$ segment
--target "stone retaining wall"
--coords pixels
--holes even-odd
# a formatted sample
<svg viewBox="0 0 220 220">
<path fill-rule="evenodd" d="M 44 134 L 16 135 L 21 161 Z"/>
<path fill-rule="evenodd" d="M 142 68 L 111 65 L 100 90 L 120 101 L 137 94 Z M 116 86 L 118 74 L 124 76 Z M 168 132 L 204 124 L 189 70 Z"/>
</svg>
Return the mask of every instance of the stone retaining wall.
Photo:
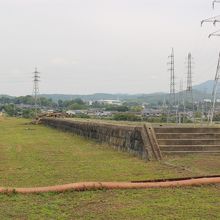
<svg viewBox="0 0 220 220">
<path fill-rule="evenodd" d="M 46 118 L 42 118 L 41 121 L 44 124 L 56 128 L 71 132 L 78 135 L 88 138 L 96 139 L 101 142 L 107 143 L 117 149 L 128 152 L 141 158 L 145 160 L 150 160 L 152 155 L 150 152 L 150 145 L 147 137 L 147 141 L 145 136 L 143 140 L 143 126 L 135 126 L 117 125 L 105 123 L 101 123 L 82 121 L 75 121 L 71 119 L 64 119 Z"/>
</svg>

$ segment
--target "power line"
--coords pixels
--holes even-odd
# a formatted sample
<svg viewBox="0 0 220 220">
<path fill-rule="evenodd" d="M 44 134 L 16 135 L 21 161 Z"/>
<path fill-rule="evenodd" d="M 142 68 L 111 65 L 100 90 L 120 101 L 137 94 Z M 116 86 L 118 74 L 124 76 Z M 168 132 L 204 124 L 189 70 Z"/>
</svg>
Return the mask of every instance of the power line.
<svg viewBox="0 0 220 220">
<path fill-rule="evenodd" d="M 209 36 L 209 38 L 213 36 L 220 36 L 220 30 L 218 30 L 210 34 L 209 34 L 208 38 Z"/>
</svg>

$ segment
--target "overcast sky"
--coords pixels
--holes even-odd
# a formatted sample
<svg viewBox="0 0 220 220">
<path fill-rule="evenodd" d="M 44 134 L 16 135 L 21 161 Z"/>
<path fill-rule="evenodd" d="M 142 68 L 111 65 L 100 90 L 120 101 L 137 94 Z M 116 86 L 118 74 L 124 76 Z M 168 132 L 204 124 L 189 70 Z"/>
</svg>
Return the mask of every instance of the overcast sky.
<svg viewBox="0 0 220 220">
<path fill-rule="evenodd" d="M 36 65 L 41 73 L 40 92 L 45 93 L 88 94 L 97 92 L 118 93 L 148 93 L 169 90 L 169 74 L 167 70 L 168 56 L 174 46 L 176 63 L 175 68 L 177 88 L 179 87 L 179 81 L 186 78 L 186 66 L 185 61 L 189 51 L 194 58 L 193 80 L 195 84 L 214 78 L 220 42 L 220 38 L 216 37 L 209 39 L 208 34 L 218 29 L 210 24 L 205 24 L 202 28 L 199 24 L 201 20 L 215 15 L 220 14 L 220 3 L 213 11 L 211 6 L 212 0 L 187 0 L 183 1 L 171 0 L 52 0 L 0 0 L 0 94 L 23 95 L 32 93 L 32 73 Z"/>
</svg>

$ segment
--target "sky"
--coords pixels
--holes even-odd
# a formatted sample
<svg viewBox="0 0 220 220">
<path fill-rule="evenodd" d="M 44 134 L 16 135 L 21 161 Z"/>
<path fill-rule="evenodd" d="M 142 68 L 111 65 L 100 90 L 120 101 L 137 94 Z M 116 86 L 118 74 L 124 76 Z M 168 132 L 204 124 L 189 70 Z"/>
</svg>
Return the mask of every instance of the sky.
<svg viewBox="0 0 220 220">
<path fill-rule="evenodd" d="M 176 89 L 179 90 L 179 80 L 186 81 L 186 56 L 191 51 L 193 58 L 193 84 L 198 84 L 210 79 L 214 79 L 220 45 L 220 37 L 213 37 L 209 40 L 208 35 L 219 28 L 209 23 L 200 26 L 201 20 L 220 14 L 220 3 L 212 10 L 212 0 L 188 0 L 182 1 L 168 0 L 49 0 L 0 0 L 0 94 L 19 95 L 32 94 L 33 86 L 33 76 L 34 68 L 37 67 L 41 75 L 40 88 L 40 93 L 84 94 L 101 93 L 128 93 L 132 94 L 139 93 L 169 92 L 168 57 L 173 46 L 175 53 L 175 65 Z"/>
</svg>

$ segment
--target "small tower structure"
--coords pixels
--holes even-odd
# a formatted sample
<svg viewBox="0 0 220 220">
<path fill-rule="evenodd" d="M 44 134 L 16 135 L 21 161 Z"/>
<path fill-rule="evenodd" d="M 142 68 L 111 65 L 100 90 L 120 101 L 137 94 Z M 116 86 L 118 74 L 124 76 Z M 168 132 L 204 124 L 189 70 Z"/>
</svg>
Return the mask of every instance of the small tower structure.
<svg viewBox="0 0 220 220">
<path fill-rule="evenodd" d="M 38 103 L 39 87 L 40 75 L 38 74 L 40 74 L 37 69 L 36 67 L 34 73 L 34 78 L 33 76 L 34 80 L 33 81 L 34 85 L 33 88 L 34 104 L 35 113 L 35 117 L 37 117 Z"/>
</svg>

